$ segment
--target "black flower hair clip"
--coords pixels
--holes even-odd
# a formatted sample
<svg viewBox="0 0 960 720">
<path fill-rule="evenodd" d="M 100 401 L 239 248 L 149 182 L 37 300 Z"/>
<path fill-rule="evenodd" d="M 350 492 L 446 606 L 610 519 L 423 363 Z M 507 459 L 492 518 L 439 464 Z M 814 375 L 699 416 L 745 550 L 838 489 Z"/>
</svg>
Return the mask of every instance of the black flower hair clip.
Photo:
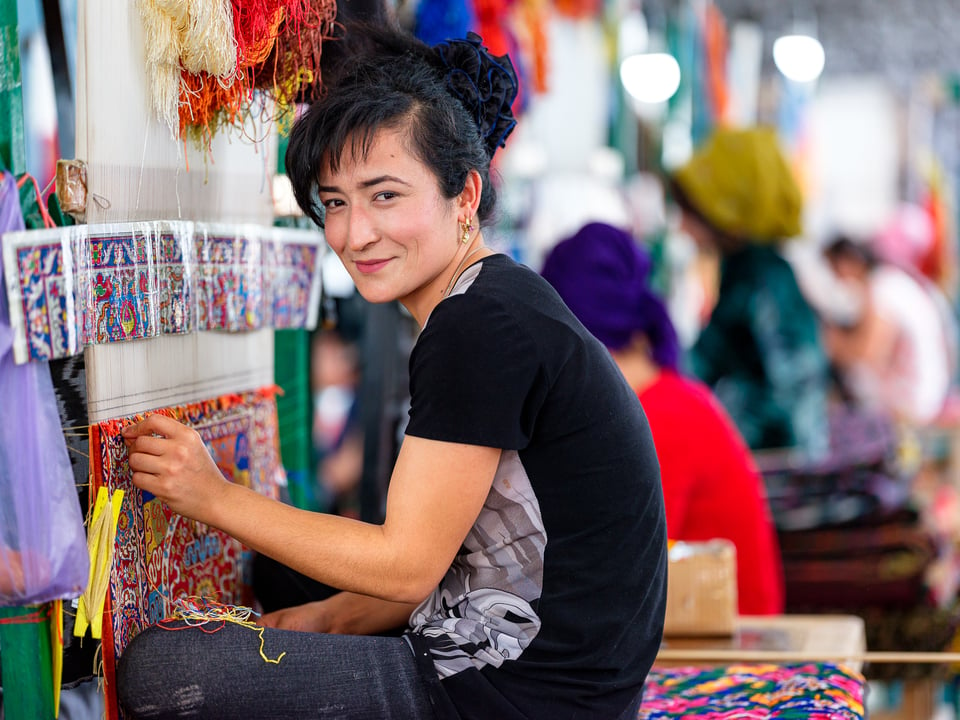
<svg viewBox="0 0 960 720">
<path fill-rule="evenodd" d="M 445 80 L 448 90 L 459 99 L 476 121 L 490 157 L 494 155 L 498 147 L 503 147 L 516 122 L 511 106 L 518 93 L 518 78 L 508 55 L 494 56 L 483 46 L 481 37 L 470 31 L 464 40 L 448 40 L 433 47 L 446 71 Z"/>
</svg>

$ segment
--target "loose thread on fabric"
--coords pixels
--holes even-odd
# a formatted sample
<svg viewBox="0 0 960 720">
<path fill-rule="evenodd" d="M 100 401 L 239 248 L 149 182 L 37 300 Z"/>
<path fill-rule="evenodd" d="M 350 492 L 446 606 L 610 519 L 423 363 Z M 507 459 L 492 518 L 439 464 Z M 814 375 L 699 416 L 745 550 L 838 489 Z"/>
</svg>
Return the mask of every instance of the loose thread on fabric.
<svg viewBox="0 0 960 720">
<path fill-rule="evenodd" d="M 66 448 L 67 450 L 87 459 L 89 459 L 89 453 L 84 452 L 81 450 L 67 445 Z M 89 486 L 89 483 L 84 484 Z M 81 486 L 80 483 L 76 485 Z"/>
<path fill-rule="evenodd" d="M 56 181 L 56 176 L 54 175 L 45 187 L 40 193 L 40 198 L 47 196 L 51 188 L 55 185 Z"/>
<path fill-rule="evenodd" d="M 40 190 L 35 177 L 28 173 L 24 173 L 16 182 L 18 190 L 22 188 L 24 184 L 29 181 L 33 186 L 39 211 L 45 227 L 48 229 L 56 227 L 56 224 L 49 213 L 43 200 L 43 194 Z"/>
<path fill-rule="evenodd" d="M 0 625 L 9 625 L 34 624 L 49 621 L 51 614 L 51 610 L 49 604 L 32 612 L 22 615 L 13 616 L 5 618 L 0 618 Z"/>
<path fill-rule="evenodd" d="M 98 690 L 101 695 L 105 692 L 105 678 L 103 652 L 103 643 L 100 641 L 95 649 L 93 660 L 93 676 L 98 678 Z"/>
<path fill-rule="evenodd" d="M 268 658 L 264 650 L 265 641 L 263 636 L 266 628 L 258 625 L 249 618 L 260 615 L 250 607 L 223 604 L 204 598 L 193 596 L 187 596 L 173 601 L 174 608 L 172 616 L 160 622 L 158 626 L 166 630 L 177 631 L 195 627 L 208 634 L 218 632 L 229 622 L 258 632 L 260 643 L 259 654 L 266 663 L 278 664 L 285 655 L 285 651 L 274 659 Z M 186 624 L 182 627 L 170 627 L 166 623 L 181 621 Z M 220 623 L 215 627 L 207 627 L 211 623 Z"/>
</svg>

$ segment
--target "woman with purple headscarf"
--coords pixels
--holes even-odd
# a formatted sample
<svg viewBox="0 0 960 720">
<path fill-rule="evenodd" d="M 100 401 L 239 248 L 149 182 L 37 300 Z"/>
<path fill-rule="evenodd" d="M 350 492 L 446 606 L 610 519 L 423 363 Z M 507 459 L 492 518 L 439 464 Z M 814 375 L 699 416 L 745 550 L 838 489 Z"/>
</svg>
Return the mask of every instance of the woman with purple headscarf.
<svg viewBox="0 0 960 720">
<path fill-rule="evenodd" d="M 679 351 L 677 335 L 663 303 L 648 285 L 652 260 L 628 232 L 602 223 L 590 223 L 551 249 L 541 272 L 587 329 L 605 345 L 630 385 L 637 393 L 648 418 L 660 463 L 669 538 L 677 540 L 697 541 L 723 537 L 732 541 L 737 549 L 739 612 L 743 614 L 777 614 L 784 610 L 784 590 L 780 553 L 761 479 L 745 442 L 707 386 L 681 375 L 677 370 Z"/>
</svg>

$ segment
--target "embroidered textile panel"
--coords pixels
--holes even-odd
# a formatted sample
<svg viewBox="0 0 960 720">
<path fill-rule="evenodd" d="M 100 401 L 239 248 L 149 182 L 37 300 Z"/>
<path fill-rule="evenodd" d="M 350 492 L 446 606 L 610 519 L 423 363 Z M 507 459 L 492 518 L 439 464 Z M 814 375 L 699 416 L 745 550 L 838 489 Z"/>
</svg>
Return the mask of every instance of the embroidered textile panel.
<svg viewBox="0 0 960 720">
<path fill-rule="evenodd" d="M 49 360 L 79 353 L 84 346 L 200 330 L 243 331 L 265 328 L 315 328 L 319 304 L 322 237 L 320 232 L 287 228 L 166 221 L 105 225 L 86 225 L 5 234 L 3 244 L 6 287 L 10 301 L 16 361 Z"/>
<path fill-rule="evenodd" d="M 667 720 L 673 718 L 709 718 L 714 719 L 756 717 L 775 719 L 802 718 L 842 720 L 864 720 L 864 676 L 841 665 L 822 663 L 801 664 L 750 664 L 710 668 L 697 667 L 663 668 L 655 667 L 648 676 L 638 720 Z"/>
<path fill-rule="evenodd" d="M 252 606 L 253 600 L 249 574 L 250 553 L 237 541 L 217 529 L 187 519 L 171 511 L 162 501 L 140 491 L 132 485 L 127 453 L 119 428 L 145 416 L 139 416 L 102 422 L 89 429 L 92 471 L 91 490 L 94 495 L 101 486 L 125 492 L 118 522 L 110 587 L 104 608 L 103 639 L 103 661 L 109 717 L 119 717 L 115 692 L 115 662 L 131 639 L 148 626 L 172 614 L 172 600 L 187 596 L 201 596 L 224 604 Z M 166 408 L 156 411 L 180 420 L 198 431 L 219 468 L 228 479 L 277 500 L 284 477 L 279 452 L 275 387 L 258 391 L 225 396 L 198 403 Z"/>
</svg>

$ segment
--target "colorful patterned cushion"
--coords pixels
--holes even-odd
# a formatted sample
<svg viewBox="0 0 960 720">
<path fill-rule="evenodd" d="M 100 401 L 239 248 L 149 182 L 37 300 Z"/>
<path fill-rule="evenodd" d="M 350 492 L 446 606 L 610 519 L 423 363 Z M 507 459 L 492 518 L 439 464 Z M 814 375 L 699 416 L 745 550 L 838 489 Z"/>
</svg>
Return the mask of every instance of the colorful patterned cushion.
<svg viewBox="0 0 960 720">
<path fill-rule="evenodd" d="M 840 665 L 820 663 L 787 665 L 763 664 L 733 665 L 713 668 L 695 667 L 665 668 L 655 667 L 648 676 L 638 720 L 664 720 L 671 718 L 722 720 L 737 718 L 756 718 L 792 720 L 864 720 L 864 682 L 862 675 Z"/>
</svg>

